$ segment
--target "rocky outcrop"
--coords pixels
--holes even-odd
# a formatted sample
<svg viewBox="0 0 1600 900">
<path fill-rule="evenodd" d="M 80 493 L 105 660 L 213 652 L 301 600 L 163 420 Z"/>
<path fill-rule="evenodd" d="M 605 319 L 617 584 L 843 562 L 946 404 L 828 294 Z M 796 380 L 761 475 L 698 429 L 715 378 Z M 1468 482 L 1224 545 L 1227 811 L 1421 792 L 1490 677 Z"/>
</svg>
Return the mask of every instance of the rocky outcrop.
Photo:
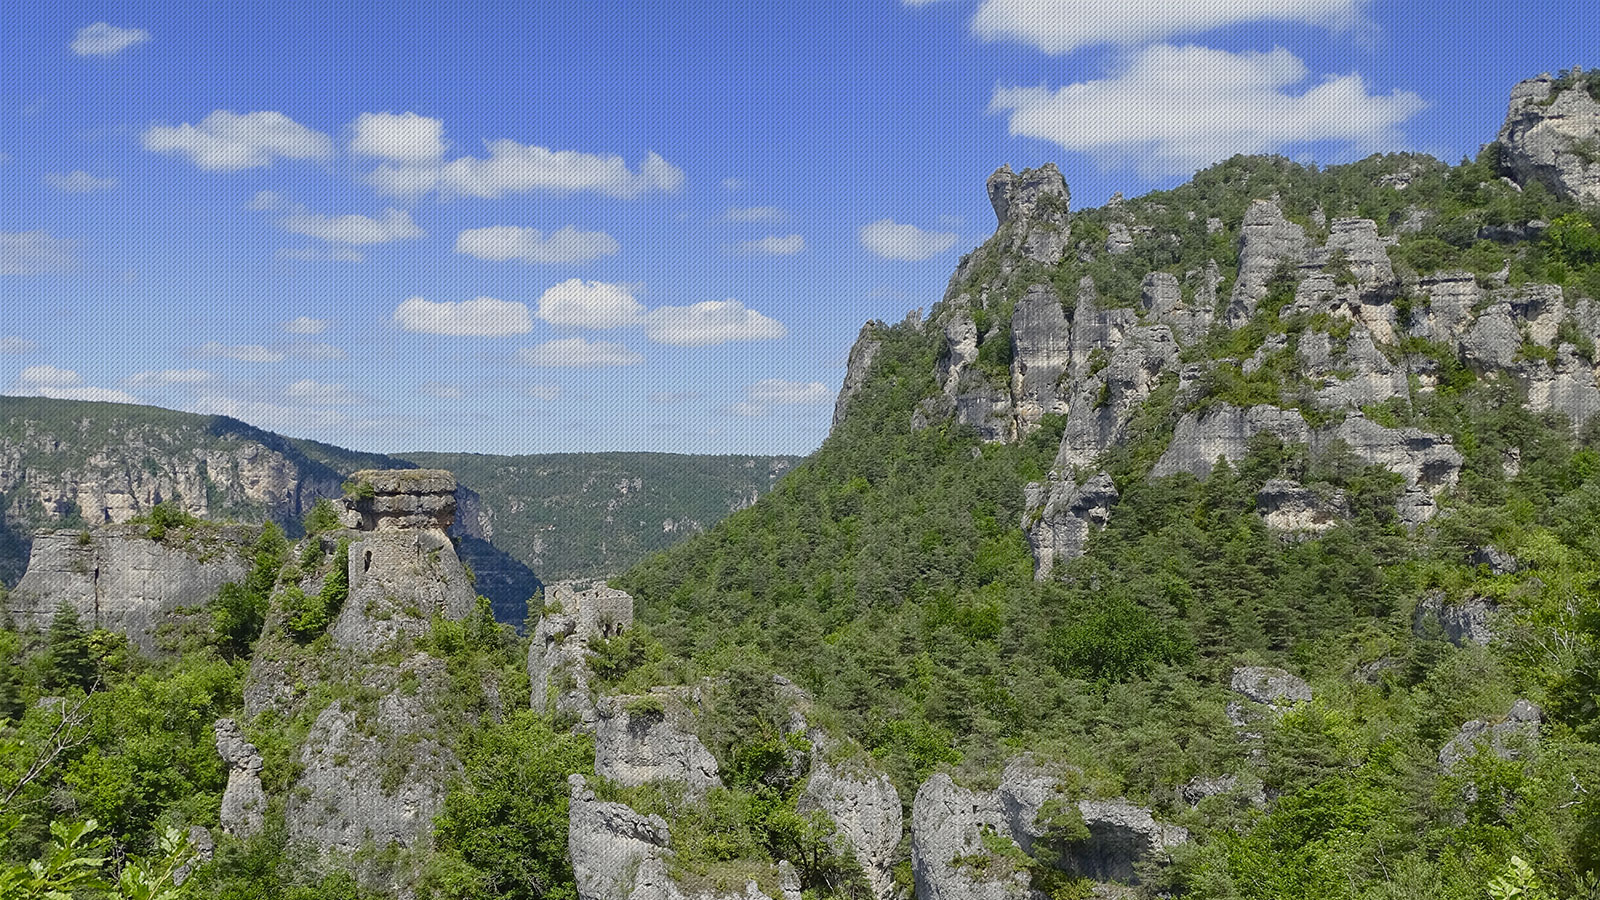
<svg viewBox="0 0 1600 900">
<path fill-rule="evenodd" d="M 263 826 L 267 802 L 260 777 L 264 762 L 257 748 L 246 739 L 238 723 L 232 719 L 224 718 L 216 721 L 213 728 L 217 751 L 228 767 L 228 780 L 221 802 L 220 823 L 223 830 L 234 837 L 245 838 L 260 832 Z"/>
<path fill-rule="evenodd" d="M 836 429 L 843 419 L 849 404 L 865 383 L 872 366 L 882 345 L 882 340 L 878 335 L 884 324 L 877 321 L 868 321 L 861 329 L 848 355 L 846 373 L 839 393 L 836 399 L 831 426 Z"/>
<path fill-rule="evenodd" d="M 1061 380 L 1071 372 L 1071 329 L 1060 298 L 1049 284 L 1035 284 L 1030 287 L 1018 303 L 1012 319 L 1013 358 L 1012 363 L 1012 395 L 1020 432 L 1025 434 L 1036 429 L 1044 415 L 1067 412 L 1067 392 Z"/>
<path fill-rule="evenodd" d="M 425 632 L 434 614 L 457 620 L 474 609 L 477 593 L 445 532 L 432 528 L 406 531 L 390 530 L 363 532 L 349 544 L 349 594 L 329 631 L 337 646 L 369 654 L 401 636 L 415 637 Z"/>
<path fill-rule="evenodd" d="M 1313 698 L 1311 687 L 1302 679 L 1282 669 L 1262 666 L 1244 666 L 1233 669 L 1229 686 L 1236 693 L 1254 702 L 1280 709 L 1285 709 L 1298 702 L 1310 702 Z"/>
<path fill-rule="evenodd" d="M 1419 638 L 1439 633 L 1456 646 L 1464 646 L 1469 643 L 1484 646 L 1494 641 L 1497 636 L 1493 623 L 1500 606 L 1487 598 L 1474 596 L 1458 602 L 1448 602 L 1443 590 L 1431 590 L 1418 603 L 1413 619 L 1413 631 Z"/>
<path fill-rule="evenodd" d="M 1304 535 L 1319 534 L 1332 528 L 1350 516 L 1348 500 L 1343 491 L 1335 491 L 1327 497 L 1290 479 L 1273 479 L 1266 482 L 1257 494 L 1256 509 L 1269 528 L 1290 535 Z"/>
<path fill-rule="evenodd" d="M 1299 412 L 1265 405 L 1244 408 L 1228 405 L 1218 405 L 1204 411 L 1188 413 L 1177 424 L 1170 446 L 1153 468 L 1151 478 L 1187 472 L 1200 478 L 1208 477 L 1219 458 L 1236 463 L 1247 455 L 1251 439 L 1262 433 L 1273 434 L 1286 444 L 1310 443 L 1311 430 Z"/>
<path fill-rule="evenodd" d="M 1176 340 L 1185 347 L 1198 342 L 1206 336 L 1214 320 L 1218 286 L 1221 276 L 1214 260 L 1204 271 L 1189 272 L 1189 280 L 1194 283 L 1193 298 L 1186 301 L 1183 288 L 1177 276 L 1166 272 L 1153 272 L 1146 275 L 1141 285 L 1140 302 L 1149 319 L 1170 327 Z"/>
<path fill-rule="evenodd" d="M 1076 805 L 1089 832 L 1089 838 L 1073 850 L 1072 855 L 1077 873 L 1101 882 L 1137 883 L 1141 864 L 1163 860 L 1172 848 L 1188 841 L 1187 829 L 1157 822 L 1149 810 L 1122 799 L 1104 801 L 1082 800 Z"/>
<path fill-rule="evenodd" d="M 1352 413 L 1336 426 L 1319 431 L 1312 446 L 1313 453 L 1328 454 L 1338 447 L 1343 448 L 1368 465 L 1381 465 L 1405 478 L 1406 487 L 1397 504 L 1401 520 L 1409 526 L 1429 520 L 1436 511 L 1435 497 L 1456 484 L 1463 459 L 1448 437 L 1427 433 L 1415 428 L 1390 428 L 1379 424 L 1358 413 Z"/>
<path fill-rule="evenodd" d="M 1459 764 L 1484 749 L 1503 760 L 1517 759 L 1525 751 L 1538 743 L 1542 712 L 1538 706 L 1524 699 L 1519 699 L 1513 705 L 1504 718 L 1496 722 L 1474 720 L 1463 724 L 1456 734 L 1440 751 L 1438 757 L 1441 767 L 1447 774 L 1452 773 Z"/>
<path fill-rule="evenodd" d="M 450 779 L 460 768 L 451 750 L 436 738 L 440 725 L 431 710 L 448 689 L 448 677 L 441 662 L 420 653 L 398 666 L 369 667 L 362 680 L 378 697 L 374 708 L 362 709 L 339 699 L 319 712 L 299 752 L 301 774 L 287 800 L 284 819 L 291 839 L 307 842 L 321 853 L 353 853 L 368 841 L 379 849 L 392 844 L 407 848 L 427 846 Z M 418 685 L 411 694 L 399 688 L 408 675 Z"/>
<path fill-rule="evenodd" d="M 892 868 L 903 833 L 902 807 L 899 795 L 887 775 L 835 766 L 828 761 L 824 752 L 813 754 L 810 778 L 799 801 L 800 810 L 819 809 L 833 821 L 841 838 L 861 867 L 875 898 L 879 900 L 891 900 L 897 895 Z"/>
<path fill-rule="evenodd" d="M 1035 575 L 1040 581 L 1049 578 L 1057 563 L 1081 557 L 1085 551 L 1092 527 L 1102 527 L 1108 522 L 1119 495 L 1111 476 L 1103 471 L 1079 486 L 1069 481 L 1053 482 L 1047 486 L 1035 483 L 1028 486 L 1023 523 L 1035 560 Z"/>
<path fill-rule="evenodd" d="M 643 816 L 621 803 L 598 801 L 582 775 L 574 774 L 568 777 L 569 796 L 568 850 L 579 897 L 583 900 L 623 900 L 655 893 L 640 882 L 658 881 L 657 890 L 666 889 L 658 882 L 666 879 L 664 870 L 647 878 L 646 862 L 659 862 L 665 858 L 670 837 L 669 825 L 659 816 Z"/>
<path fill-rule="evenodd" d="M 530 680 L 532 708 L 543 713 L 575 718 L 586 728 L 592 729 L 597 718 L 589 686 L 590 673 L 587 658 L 590 641 L 617 636 L 633 626 L 633 598 L 625 592 L 609 588 L 602 583 L 575 581 L 547 585 L 544 611 L 535 627 L 528 653 L 527 667 Z"/>
<path fill-rule="evenodd" d="M 1270 281 L 1284 264 L 1296 266 L 1305 261 L 1308 245 L 1304 228 L 1287 220 L 1274 200 L 1255 200 L 1247 211 L 1241 227 L 1239 271 L 1227 310 L 1227 322 L 1235 327 L 1249 320 L 1260 301 L 1266 297 Z"/>
<path fill-rule="evenodd" d="M 655 781 L 667 781 L 682 784 L 689 796 L 700 796 L 720 783 L 717 761 L 694 734 L 684 699 L 666 689 L 642 697 L 626 696 L 607 697 L 598 702 L 595 732 L 595 773 L 624 786 L 636 786 Z"/>
<path fill-rule="evenodd" d="M 1062 175 L 1052 162 L 1039 167 L 1016 173 L 1007 165 L 994 172 L 987 181 L 987 191 L 1000 228 L 1010 228 L 1010 248 L 1030 260 L 1047 266 L 1059 263 L 1066 251 L 1070 221 L 1070 192 Z"/>
<path fill-rule="evenodd" d="M 438 469 L 396 469 L 392 470 L 362 470 L 352 473 L 348 480 L 355 489 L 343 496 L 345 526 L 365 531 L 404 531 L 430 529 L 446 532 L 454 523 L 457 502 L 455 478 L 450 472 Z"/>
<path fill-rule="evenodd" d="M 1565 83 L 1544 75 L 1521 82 L 1512 89 L 1507 117 L 1497 139 L 1503 149 L 1501 160 L 1513 179 L 1524 185 L 1537 181 L 1558 194 L 1585 202 L 1600 202 L 1600 103 L 1585 87 L 1597 75 L 1576 68 Z"/>
<path fill-rule="evenodd" d="M 124 525 L 77 531 L 63 530 L 40 535 L 34 539 L 27 571 L 6 600 L 6 611 L 20 627 L 46 629 L 63 603 L 72 609 L 86 628 L 101 628 L 121 633 L 145 652 L 156 649 L 158 631 L 186 608 L 199 607 L 216 595 L 224 583 L 242 580 L 248 571 L 247 552 L 259 531 L 243 526 L 201 526 L 169 530 L 160 541 L 149 538 L 146 526 Z"/>
</svg>

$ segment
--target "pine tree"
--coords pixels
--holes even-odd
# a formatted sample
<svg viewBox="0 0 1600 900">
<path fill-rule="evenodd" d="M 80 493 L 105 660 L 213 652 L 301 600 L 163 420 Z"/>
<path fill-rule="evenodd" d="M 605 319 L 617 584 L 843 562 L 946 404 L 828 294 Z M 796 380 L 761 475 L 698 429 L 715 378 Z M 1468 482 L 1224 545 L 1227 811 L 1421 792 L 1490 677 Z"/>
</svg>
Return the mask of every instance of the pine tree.
<svg viewBox="0 0 1600 900">
<path fill-rule="evenodd" d="M 47 688 L 61 688 L 76 687 L 87 691 L 96 677 L 96 665 L 90 649 L 89 637 L 76 612 L 69 604 L 63 603 L 56 613 L 48 633 L 49 661 L 43 682 Z"/>
</svg>

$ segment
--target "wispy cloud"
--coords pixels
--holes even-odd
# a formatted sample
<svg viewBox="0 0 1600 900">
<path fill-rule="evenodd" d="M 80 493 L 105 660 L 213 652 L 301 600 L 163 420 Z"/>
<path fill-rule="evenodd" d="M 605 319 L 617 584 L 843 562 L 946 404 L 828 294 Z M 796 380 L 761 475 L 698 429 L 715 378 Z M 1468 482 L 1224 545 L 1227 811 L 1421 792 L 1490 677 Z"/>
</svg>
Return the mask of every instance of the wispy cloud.
<svg viewBox="0 0 1600 900">
<path fill-rule="evenodd" d="M 75 170 L 69 174 L 49 173 L 43 176 L 44 182 L 50 186 L 65 193 L 84 194 L 107 191 L 115 187 L 117 180 L 113 177 L 98 177 L 80 170 Z"/>
<path fill-rule="evenodd" d="M 378 191 L 391 196 L 415 198 L 435 191 L 444 198 L 461 197 L 496 199 L 511 194 L 534 192 L 561 194 L 588 192 L 629 200 L 651 193 L 677 192 L 685 180 L 683 171 L 651 151 L 636 170 L 631 170 L 621 156 L 608 156 L 522 144 L 510 139 L 499 139 L 486 142 L 487 157 L 464 156 L 441 163 L 386 162 L 368 175 L 368 180 Z"/>
<path fill-rule="evenodd" d="M 881 258 L 898 261 L 924 261 L 953 247 L 957 237 L 956 233 L 925 230 L 915 225 L 895 222 L 892 218 L 884 218 L 864 226 L 859 230 L 859 238 L 862 246 Z"/>
<path fill-rule="evenodd" d="M 128 403 L 138 403 L 137 399 L 124 391 L 89 385 L 77 371 L 48 365 L 24 367 L 6 393 L 18 396 L 34 396 L 58 399 Z"/>
<path fill-rule="evenodd" d="M 74 54 L 83 57 L 91 56 L 111 57 L 130 47 L 146 42 L 150 39 L 150 33 L 146 29 L 120 27 L 101 21 L 79 29 L 69 47 Z"/>
<path fill-rule="evenodd" d="M 533 328 L 528 308 L 520 302 L 505 301 L 490 297 L 482 297 L 460 302 L 433 302 L 416 295 L 400 303 L 393 313 L 393 322 L 405 331 L 446 336 L 494 337 L 528 333 Z"/>
<path fill-rule="evenodd" d="M 440 119 L 421 116 L 411 111 L 403 114 L 383 113 L 362 113 L 351 125 L 352 136 L 349 145 L 349 152 L 355 156 L 375 157 L 403 165 L 423 166 L 434 164 L 443 157 L 446 147 L 443 137 L 443 123 Z"/>
<path fill-rule="evenodd" d="M 460 231 L 455 247 L 456 252 L 490 261 L 518 260 L 537 264 L 575 264 L 588 262 L 619 252 L 619 243 L 607 233 L 599 231 L 583 231 L 569 225 L 547 236 L 539 229 L 502 225 Z"/>
<path fill-rule="evenodd" d="M 1049 54 L 1065 54 L 1084 47 L 1099 45 L 1136 46 L 1188 35 L 1196 35 L 1222 27 L 1259 22 L 1294 23 L 1341 30 L 1361 25 L 1369 0 L 1188 0 L 1179 4 L 1166 0 L 984 0 L 971 21 L 972 33 L 986 41 L 1009 40 L 1027 44 Z"/>
<path fill-rule="evenodd" d="M 231 345 L 216 341 L 210 341 L 192 349 L 191 354 L 198 358 L 227 359 L 240 362 L 268 364 L 283 362 L 287 357 L 286 353 L 258 344 L 245 344 Z"/>
<path fill-rule="evenodd" d="M 329 320 L 304 316 L 300 316 L 282 323 L 282 330 L 287 333 L 301 335 L 314 335 L 323 333 L 329 325 Z"/>
<path fill-rule="evenodd" d="M 619 343 L 603 341 L 589 341 L 581 336 L 551 341 L 519 351 L 518 358 L 523 364 L 538 367 L 585 368 L 621 367 L 635 365 L 643 362 L 643 355 Z"/>
<path fill-rule="evenodd" d="M 225 110 L 211 112 L 199 125 L 183 124 L 178 126 L 152 125 L 142 135 L 143 147 L 153 152 L 187 157 L 197 167 L 209 171 L 236 171 L 269 166 L 278 159 L 320 161 L 330 159 L 333 154 L 333 142 L 327 135 L 302 125 L 277 111 L 262 111 L 240 114 Z"/>
<path fill-rule="evenodd" d="M 0 275 L 29 275 L 57 273 L 69 270 L 74 264 L 75 242 L 69 239 L 57 238 L 42 230 L 28 232 L 12 233 L 0 232 Z"/>
</svg>

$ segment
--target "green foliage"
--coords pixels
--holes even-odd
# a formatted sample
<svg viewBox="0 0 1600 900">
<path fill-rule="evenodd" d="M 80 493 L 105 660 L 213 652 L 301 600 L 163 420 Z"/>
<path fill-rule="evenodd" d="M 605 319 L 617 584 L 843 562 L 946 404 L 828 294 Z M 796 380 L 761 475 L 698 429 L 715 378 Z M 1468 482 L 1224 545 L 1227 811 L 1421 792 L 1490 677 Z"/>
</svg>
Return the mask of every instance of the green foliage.
<svg viewBox="0 0 1600 900">
<path fill-rule="evenodd" d="M 263 627 L 273 588 L 286 559 L 289 545 L 281 529 L 276 524 L 268 522 L 253 548 L 254 558 L 252 567 L 243 583 L 230 582 L 223 585 L 215 598 L 208 602 L 213 632 L 219 647 L 232 658 L 243 658 L 248 656 Z"/>
<path fill-rule="evenodd" d="M 1060 626 L 1053 632 L 1051 642 L 1055 663 L 1073 677 L 1104 683 L 1149 677 L 1159 665 L 1181 662 L 1190 653 L 1186 637 L 1155 619 L 1147 610 L 1125 597 L 1113 596 L 1108 601 L 1085 613 L 1070 624 Z"/>
<path fill-rule="evenodd" d="M 64 601 L 53 617 L 48 633 L 48 660 L 42 681 L 44 687 L 52 689 L 76 689 L 86 691 L 91 689 L 97 679 L 97 667 L 91 650 L 89 633 L 83 627 L 75 610 Z"/>
<path fill-rule="evenodd" d="M 194 895 L 192 890 L 177 885 L 177 873 L 198 861 L 195 849 L 177 829 L 167 828 L 158 845 L 159 856 L 147 859 L 134 856 L 112 861 L 109 836 L 92 836 L 99 824 L 91 819 L 78 823 L 50 822 L 51 842 L 40 857 L 25 864 L 0 864 L 0 898 L 7 900 L 54 900 L 116 898 L 123 900 L 177 900 Z M 112 862 L 121 870 L 113 874 L 103 871 Z M 0 846 L 4 846 L 5 834 L 0 831 Z"/>
<path fill-rule="evenodd" d="M 349 541 L 343 538 L 337 545 L 332 564 L 317 595 L 311 598 L 296 586 L 287 587 L 282 593 L 285 619 L 285 629 L 299 643 L 308 643 L 323 634 L 337 616 L 349 594 Z"/>
<path fill-rule="evenodd" d="M 319 498 L 304 518 L 303 523 L 305 534 L 309 537 L 314 537 L 325 532 L 336 530 L 340 528 L 339 515 L 331 500 L 327 498 Z"/>
</svg>

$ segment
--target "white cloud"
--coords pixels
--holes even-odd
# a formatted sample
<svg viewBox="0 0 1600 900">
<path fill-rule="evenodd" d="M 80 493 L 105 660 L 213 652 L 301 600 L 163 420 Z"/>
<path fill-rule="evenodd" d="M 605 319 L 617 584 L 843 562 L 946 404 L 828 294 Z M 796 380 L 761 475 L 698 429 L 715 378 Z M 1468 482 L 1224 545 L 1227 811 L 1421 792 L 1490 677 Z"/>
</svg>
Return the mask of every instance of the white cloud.
<svg viewBox="0 0 1600 900">
<path fill-rule="evenodd" d="M 425 233 L 420 229 L 407 211 L 390 207 L 379 219 L 357 214 L 334 216 L 310 212 L 303 207 L 283 218 L 278 224 L 286 231 L 311 237 L 333 244 L 352 246 L 372 245 L 424 237 Z"/>
<path fill-rule="evenodd" d="M 787 330 L 783 324 L 745 306 L 738 300 L 730 299 L 725 301 L 707 301 L 680 307 L 667 306 L 654 309 L 645 317 L 645 334 L 653 342 L 677 346 L 707 346 L 731 342 L 774 339 L 786 336 Z"/>
<path fill-rule="evenodd" d="M 139 372 L 124 379 L 124 386 L 135 389 L 144 389 L 174 386 L 203 384 L 214 380 L 214 374 L 206 370 L 198 368 L 172 369 Z"/>
<path fill-rule="evenodd" d="M 326 330 L 330 320 L 314 318 L 306 316 L 300 316 L 282 323 L 282 330 L 291 334 L 310 335 L 321 334 Z"/>
<path fill-rule="evenodd" d="M 260 190 L 253 197 L 247 208 L 252 210 L 263 211 L 275 211 L 285 209 L 290 205 L 284 196 L 275 191 L 267 190 Z"/>
<path fill-rule="evenodd" d="M 928 231 L 911 224 L 898 223 L 888 217 L 863 226 L 858 233 L 862 246 L 884 259 L 903 261 L 924 261 L 953 247 L 957 237 L 956 233 Z"/>
<path fill-rule="evenodd" d="M 361 113 L 351 125 L 353 134 L 348 148 L 352 155 L 376 157 L 407 165 L 423 165 L 437 162 L 444 155 L 443 120 L 421 116 L 411 112 L 398 115 L 390 113 Z"/>
<path fill-rule="evenodd" d="M 87 385 L 78 372 L 49 365 L 26 366 L 6 393 L 19 396 L 33 396 L 59 399 L 124 403 L 138 403 L 137 399 L 123 391 Z"/>
<path fill-rule="evenodd" d="M 293 400 L 320 406 L 344 406 L 359 405 L 369 402 L 368 398 L 352 390 L 345 384 L 319 382 L 312 379 L 302 379 L 291 384 L 285 391 L 286 395 Z"/>
<path fill-rule="evenodd" d="M 545 290 L 538 301 L 537 316 L 552 325 L 596 329 L 608 329 L 634 324 L 640 321 L 645 308 L 636 301 L 629 285 L 570 279 Z"/>
<path fill-rule="evenodd" d="M 462 399 L 465 395 L 465 391 L 459 384 L 446 382 L 430 381 L 421 384 L 418 389 L 420 393 L 426 396 L 442 399 Z"/>
<path fill-rule="evenodd" d="M 805 240 L 801 234 L 792 234 L 783 237 L 768 236 L 755 240 L 740 241 L 736 246 L 737 251 L 744 254 L 767 255 L 792 255 L 805 249 Z"/>
<path fill-rule="evenodd" d="M 533 328 L 528 309 L 523 303 L 482 297 L 460 302 L 433 302 L 416 295 L 400 303 L 394 311 L 393 322 L 406 331 L 433 335 L 493 337 L 527 333 Z"/>
<path fill-rule="evenodd" d="M 971 21 L 972 33 L 986 41 L 1012 40 L 1033 46 L 1048 54 L 1064 54 L 1085 46 L 1104 45 L 1136 46 L 1184 35 L 1192 35 L 1227 26 L 1262 21 L 1303 24 L 1341 30 L 1352 28 L 1363 22 L 1363 9 L 1370 0 L 1188 0 L 1179 4 L 1166 0 L 984 0 Z"/>
<path fill-rule="evenodd" d="M 126 28 L 114 26 L 102 21 L 84 27 L 79 29 L 69 47 L 73 53 L 79 56 L 98 56 L 105 57 L 114 56 L 123 50 L 149 40 L 151 36 L 147 30 L 140 28 Z"/>
<path fill-rule="evenodd" d="M 833 393 L 821 382 L 797 382 L 778 379 L 765 379 L 749 385 L 746 390 L 747 399 L 759 403 L 773 405 L 797 405 L 827 403 L 833 400 Z"/>
<path fill-rule="evenodd" d="M 303 342 L 296 342 L 288 348 L 287 355 L 297 359 L 316 361 L 341 360 L 348 358 L 348 354 L 340 347 L 323 342 Z"/>
<path fill-rule="evenodd" d="M 20 355 L 28 353 L 37 348 L 35 342 L 14 336 L 0 336 L 0 355 Z"/>
<path fill-rule="evenodd" d="M 1156 45 L 1133 53 L 1111 77 L 1059 87 L 998 87 L 990 111 L 1008 111 L 1010 134 L 1048 140 L 1070 151 L 1084 152 L 1106 168 L 1130 166 L 1146 177 L 1187 174 L 1238 153 L 1257 154 L 1318 142 L 1336 142 L 1359 152 L 1402 144 L 1399 125 L 1424 107 L 1423 100 L 1413 92 L 1397 90 L 1387 95 L 1369 94 L 1361 75 L 1329 76 L 1304 91 L 1295 91 L 1310 75 L 1305 63 L 1287 50 L 1236 53 L 1195 46 Z"/>
<path fill-rule="evenodd" d="M 741 401 L 728 406 L 727 410 L 734 415 L 752 418 L 766 416 L 768 408 L 758 403 L 750 401 Z"/>
<path fill-rule="evenodd" d="M 502 225 L 460 231 L 455 247 L 456 252 L 491 261 L 519 260 L 530 263 L 555 264 L 584 263 L 619 252 L 619 244 L 608 234 L 601 231 L 581 231 L 570 224 L 547 236 L 539 229 Z"/>
<path fill-rule="evenodd" d="M 73 251 L 76 243 L 68 239 L 57 238 L 41 230 L 29 232 L 13 233 L 0 232 L 0 275 L 29 275 L 60 272 L 70 269 L 74 264 Z"/>
<path fill-rule="evenodd" d="M 553 340 L 537 346 L 519 350 L 519 360 L 528 366 L 548 367 L 590 368 L 628 366 L 641 363 L 644 359 L 641 354 L 621 344 L 603 341 L 592 342 L 580 337 Z"/>
<path fill-rule="evenodd" d="M 240 114 L 225 110 L 217 110 L 208 115 L 198 126 L 189 124 L 175 126 L 153 125 L 144 132 L 142 139 L 145 148 L 153 152 L 185 155 L 197 167 L 210 171 L 235 171 L 269 166 L 277 159 L 322 161 L 332 157 L 333 145 L 329 136 L 299 124 L 280 112 L 262 111 Z"/>
<path fill-rule="evenodd" d="M 278 363 L 287 358 L 285 353 L 257 344 L 228 345 L 215 341 L 210 341 L 192 350 L 194 356 L 201 358 L 219 358 L 252 363 Z"/>
<path fill-rule="evenodd" d="M 726 210 L 724 217 L 728 222 L 755 223 L 766 223 L 782 221 L 786 217 L 783 210 L 774 206 L 756 206 L 754 207 L 733 207 Z"/>
<path fill-rule="evenodd" d="M 84 194 L 110 190 L 118 183 L 114 177 L 98 177 L 80 170 L 76 170 L 69 174 L 49 173 L 42 178 L 47 185 L 67 193 Z"/>
<path fill-rule="evenodd" d="M 357 263 L 363 262 L 365 258 L 364 254 L 347 246 L 335 245 L 333 246 L 319 246 L 296 248 L 280 248 L 276 254 L 278 259 L 305 262 L 334 262 Z"/>
<path fill-rule="evenodd" d="M 385 164 L 369 175 L 369 180 L 381 193 L 412 198 L 437 189 L 442 196 L 497 199 L 507 194 L 540 191 L 562 194 L 589 192 L 630 200 L 651 192 L 675 192 L 685 180 L 683 171 L 651 151 L 635 173 L 619 155 L 603 156 L 568 150 L 557 151 L 533 145 L 523 145 L 507 138 L 487 142 L 488 158 L 459 157 L 441 165 Z"/>
</svg>

